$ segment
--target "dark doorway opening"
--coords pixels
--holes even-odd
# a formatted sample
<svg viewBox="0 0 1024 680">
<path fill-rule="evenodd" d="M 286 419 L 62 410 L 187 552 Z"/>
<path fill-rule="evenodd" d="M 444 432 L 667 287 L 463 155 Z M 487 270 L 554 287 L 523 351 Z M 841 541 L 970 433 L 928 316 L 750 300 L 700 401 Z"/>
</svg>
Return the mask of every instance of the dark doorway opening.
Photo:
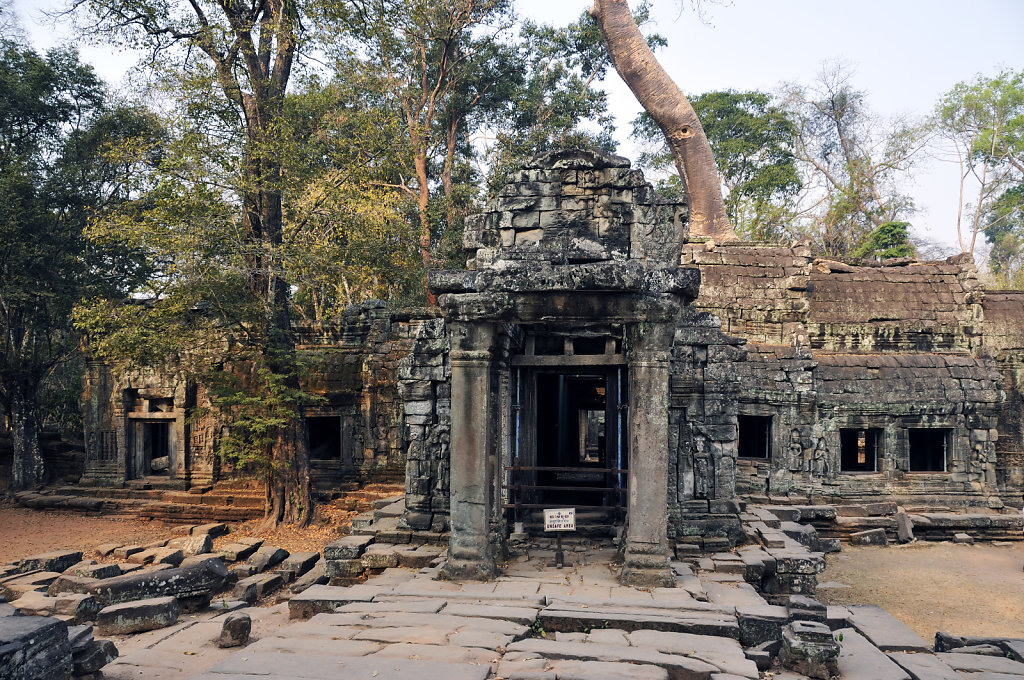
<svg viewBox="0 0 1024 680">
<path fill-rule="evenodd" d="M 739 415 L 737 419 L 737 446 L 739 458 L 764 459 L 769 459 L 771 452 L 771 430 L 772 416 L 761 416 Z"/>
<path fill-rule="evenodd" d="M 908 428 L 909 470 L 913 472 L 946 472 L 952 441 L 952 428 Z"/>
<path fill-rule="evenodd" d="M 509 493 L 507 508 L 513 511 L 511 519 L 536 525 L 542 508 L 576 507 L 578 530 L 587 530 L 580 525 L 588 525 L 595 531 L 605 530 L 622 519 L 626 505 L 627 459 L 625 437 L 619 434 L 625 426 L 626 411 L 623 407 L 626 367 L 581 366 L 570 369 L 535 368 L 517 371 L 518 400 L 513 409 L 516 436 L 513 465 L 507 469 Z"/>
<path fill-rule="evenodd" d="M 874 472 L 878 469 L 877 465 L 882 437 L 882 430 L 875 428 L 865 429 L 845 428 L 840 430 L 841 459 L 840 464 L 840 472 Z"/>
<path fill-rule="evenodd" d="M 310 458 L 314 460 L 335 460 L 340 458 L 342 434 L 341 429 L 341 418 L 337 416 L 317 416 L 306 418 L 309 435 Z"/>
<path fill-rule="evenodd" d="M 146 474 L 153 475 L 168 475 L 170 471 L 170 423 L 158 421 L 159 422 L 147 422 L 143 424 L 144 447 L 146 454 Z"/>
</svg>

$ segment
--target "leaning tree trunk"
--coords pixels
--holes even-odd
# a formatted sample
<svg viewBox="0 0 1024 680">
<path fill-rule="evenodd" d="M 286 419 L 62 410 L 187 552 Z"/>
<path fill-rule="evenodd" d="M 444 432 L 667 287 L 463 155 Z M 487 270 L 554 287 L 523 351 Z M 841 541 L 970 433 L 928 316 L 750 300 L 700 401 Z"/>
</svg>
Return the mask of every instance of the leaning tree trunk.
<svg viewBox="0 0 1024 680">
<path fill-rule="evenodd" d="M 632 17 L 626 0 L 595 0 L 590 12 L 600 25 L 610 57 L 617 71 L 645 109 L 658 124 L 665 135 L 679 173 L 688 192 L 690 203 L 690 234 L 723 240 L 736 238 L 725 211 L 719 177 L 710 145 L 691 104 L 658 62 Z"/>
<path fill-rule="evenodd" d="M 42 484 L 45 480 L 45 467 L 40 448 L 38 420 L 34 399 L 18 386 L 13 386 L 9 393 L 10 421 L 13 448 L 12 471 L 12 490 L 21 490 Z"/>
</svg>

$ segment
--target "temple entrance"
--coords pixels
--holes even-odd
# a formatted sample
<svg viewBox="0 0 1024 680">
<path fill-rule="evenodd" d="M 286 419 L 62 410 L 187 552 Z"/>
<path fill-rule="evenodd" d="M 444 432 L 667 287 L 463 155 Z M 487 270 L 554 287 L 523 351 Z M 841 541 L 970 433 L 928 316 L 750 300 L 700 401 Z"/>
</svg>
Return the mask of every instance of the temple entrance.
<svg viewBox="0 0 1024 680">
<path fill-rule="evenodd" d="M 624 432 L 626 370 L 624 366 L 581 365 L 572 367 L 523 367 L 516 371 L 520 401 L 513 405 L 513 416 L 517 423 L 512 462 L 506 469 L 506 506 L 510 521 L 522 524 L 525 531 L 538 534 L 543 528 L 542 512 L 544 508 L 576 507 L 578 532 L 596 535 L 606 534 L 622 523 L 627 505 L 628 456 Z M 559 357 L 564 360 L 582 359 L 586 357 Z M 603 358 L 617 355 L 597 355 Z"/>
</svg>

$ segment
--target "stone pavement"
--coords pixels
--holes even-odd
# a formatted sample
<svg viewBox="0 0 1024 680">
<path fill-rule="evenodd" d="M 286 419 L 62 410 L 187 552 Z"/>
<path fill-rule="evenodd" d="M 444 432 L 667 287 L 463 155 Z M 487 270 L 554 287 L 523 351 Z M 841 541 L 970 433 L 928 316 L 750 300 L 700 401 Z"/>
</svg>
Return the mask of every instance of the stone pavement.
<svg viewBox="0 0 1024 680">
<path fill-rule="evenodd" d="M 351 586 L 315 585 L 284 604 L 243 609 L 254 617 L 251 643 L 236 652 L 215 647 L 223 616 L 197 615 L 172 628 L 118 641 L 123 656 L 104 668 L 104 677 L 118 680 L 180 678 L 223 680 L 305 678 L 339 678 L 479 680 L 498 678 L 527 680 L 680 679 L 717 680 L 803 680 L 808 677 L 827 677 L 809 665 L 806 676 L 771 665 L 779 653 L 780 640 L 815 631 L 839 654 L 831 663 L 844 680 L 1024 680 L 1024 660 L 995 647 L 980 655 L 972 640 L 960 640 L 961 648 L 933 655 L 930 645 L 878 607 L 825 607 L 808 597 L 792 596 L 787 606 L 767 603 L 723 558 L 719 572 L 714 560 L 673 563 L 680 588 L 641 590 L 619 586 L 609 566 L 615 556 L 610 548 L 583 541 L 567 547 L 567 568 L 559 570 L 551 566 L 552 550 L 532 547 L 505 567 L 503 575 L 492 583 L 455 583 L 435 580 L 439 564 L 418 569 L 389 568 L 367 582 Z"/>
</svg>

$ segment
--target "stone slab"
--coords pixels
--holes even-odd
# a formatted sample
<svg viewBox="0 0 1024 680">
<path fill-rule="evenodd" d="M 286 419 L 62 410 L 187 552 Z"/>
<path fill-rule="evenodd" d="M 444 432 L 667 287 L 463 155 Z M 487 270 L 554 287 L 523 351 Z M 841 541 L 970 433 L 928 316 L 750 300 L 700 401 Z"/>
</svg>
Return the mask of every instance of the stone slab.
<svg viewBox="0 0 1024 680">
<path fill-rule="evenodd" d="M 362 589 L 358 586 L 349 587 L 320 585 L 315 585 L 294 596 L 289 601 L 289 616 L 293 619 L 307 619 L 319 613 L 332 612 L 338 607 L 353 602 L 370 602 L 379 592 L 375 589 Z"/>
<path fill-rule="evenodd" d="M 222 589 L 227 577 L 227 571 L 221 561 L 216 559 L 207 559 L 202 562 L 188 567 L 169 568 L 147 573 L 135 573 L 97 581 L 90 587 L 90 591 L 101 603 L 112 604 L 153 597 L 172 596 L 182 598 L 207 595 Z"/>
<path fill-rule="evenodd" d="M 312 680 L 335 680 L 340 677 L 380 680 L 484 680 L 490 675 L 491 667 L 486 665 L 463 664 L 429 660 L 406 659 L 399 662 L 393 658 L 381 657 L 355 657 L 325 654 L 304 656 L 297 654 L 246 651 L 238 653 L 215 665 L 193 680 L 234 680 L 246 677 L 259 676 L 268 680 L 277 680 L 285 678 L 308 678 Z"/>
<path fill-rule="evenodd" d="M 361 557 L 367 546 L 374 542 L 375 537 L 371 535 L 366 536 L 362 535 L 349 535 L 341 538 L 325 546 L 323 553 L 324 559 L 329 560 L 352 559 L 357 559 Z"/>
<path fill-rule="evenodd" d="M 536 654 L 548 659 L 637 663 L 657 666 L 665 669 L 672 680 L 688 678 L 710 678 L 711 673 L 718 672 L 718 668 L 703 661 L 679 655 L 665 654 L 654 650 L 624 646 L 570 642 L 531 638 L 509 644 L 507 652 L 522 652 Z"/>
<path fill-rule="evenodd" d="M 846 607 L 850 611 L 852 626 L 870 642 L 883 651 L 903 651 L 930 652 L 932 647 L 911 629 L 879 607 L 874 605 L 850 605 Z"/>
<path fill-rule="evenodd" d="M 61 572 L 82 561 L 82 550 L 57 550 L 30 556 L 19 560 L 18 565 L 23 572 L 36 570 L 56 572 Z"/>
<path fill-rule="evenodd" d="M 543 628 L 550 631 L 578 632 L 599 627 L 608 627 L 631 631 L 645 629 L 726 637 L 739 639 L 739 627 L 735 616 L 728 617 L 712 613 L 700 612 L 630 612 L 599 610 L 562 610 L 552 606 L 541 611 L 537 619 Z"/>
<path fill-rule="evenodd" d="M 891 652 L 887 655 L 910 675 L 913 680 L 964 680 L 963 676 L 959 675 L 949 666 L 932 654 L 920 653 Z"/>
<path fill-rule="evenodd" d="M 178 622 L 179 610 L 177 601 L 172 595 L 111 605 L 100 611 L 96 619 L 96 633 L 100 635 L 125 635 L 159 629 L 173 625 Z"/>
<path fill-rule="evenodd" d="M 717 667 L 719 671 L 755 680 L 760 676 L 755 663 L 746 658 L 740 645 L 736 640 L 712 636 L 644 630 L 629 633 L 630 646 L 634 647 L 655 649 L 662 653 L 691 656 Z"/>
<path fill-rule="evenodd" d="M 858 634 L 854 629 L 846 628 L 835 632 L 840 645 L 838 664 L 841 677 L 845 680 L 912 680 L 906 671 L 887 656 L 864 637 Z"/>
<path fill-rule="evenodd" d="M 461 602 L 455 602 L 447 603 L 442 612 L 447 615 L 470 617 L 478 617 L 510 621 L 516 623 L 529 626 L 535 621 L 539 610 L 535 608 L 511 606 L 502 606 Z"/>
<path fill-rule="evenodd" d="M 987 672 L 992 673 L 999 673 L 1024 676 L 1024 663 L 1003 657 L 995 657 L 972 654 L 965 654 L 953 652 L 936 653 L 937 658 L 958 672 L 975 673 Z"/>
<path fill-rule="evenodd" d="M 34 680 L 66 680 L 72 672 L 72 655 L 67 626 L 63 621 L 49 617 L 25 616 L 0 616 L 0 677 L 12 680 L 27 678 Z"/>
</svg>

